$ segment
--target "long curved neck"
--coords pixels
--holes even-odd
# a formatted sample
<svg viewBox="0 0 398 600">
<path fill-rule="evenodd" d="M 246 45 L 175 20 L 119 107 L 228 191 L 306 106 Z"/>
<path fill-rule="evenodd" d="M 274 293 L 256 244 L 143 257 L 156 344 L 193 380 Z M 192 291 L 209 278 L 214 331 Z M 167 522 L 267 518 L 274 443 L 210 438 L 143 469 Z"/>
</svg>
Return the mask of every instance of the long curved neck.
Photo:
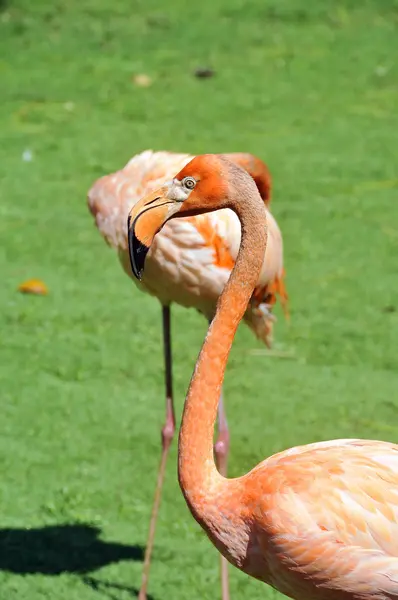
<svg viewBox="0 0 398 600">
<path fill-rule="evenodd" d="M 185 402 L 179 440 L 179 480 L 181 488 L 191 511 L 197 520 L 202 521 L 206 508 L 219 491 L 219 487 L 228 482 L 218 472 L 213 457 L 213 436 L 219 398 L 229 353 L 238 326 L 247 308 L 248 301 L 257 282 L 264 256 L 267 238 L 266 223 L 266 215 L 264 205 L 253 185 L 253 189 L 238 201 L 230 200 L 229 207 L 236 212 L 241 222 L 242 233 L 240 250 L 234 268 L 222 294 L 219 299 L 215 316 L 210 326 L 195 367 Z"/>
</svg>

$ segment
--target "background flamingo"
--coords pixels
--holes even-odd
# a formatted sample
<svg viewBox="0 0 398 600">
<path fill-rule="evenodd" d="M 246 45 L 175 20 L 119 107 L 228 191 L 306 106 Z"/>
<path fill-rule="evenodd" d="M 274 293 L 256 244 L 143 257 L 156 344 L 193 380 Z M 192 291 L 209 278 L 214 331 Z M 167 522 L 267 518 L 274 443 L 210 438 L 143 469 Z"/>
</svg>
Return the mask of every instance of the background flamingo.
<svg viewBox="0 0 398 600">
<path fill-rule="evenodd" d="M 219 395 L 232 342 L 260 273 L 267 241 L 266 224 L 267 213 L 251 178 L 242 170 L 223 157 L 208 155 L 196 158 L 180 171 L 171 184 L 164 186 L 142 200 L 132 209 L 129 219 L 132 264 L 137 277 L 136 259 L 141 249 L 146 247 L 166 219 L 223 208 L 235 209 L 242 225 L 242 237 L 239 255 L 229 281 L 222 294 L 195 367 L 185 404 L 179 441 L 179 482 L 190 510 L 218 550 L 234 565 L 246 573 L 271 585 L 283 593 L 298 600 L 397 600 L 398 593 L 398 446 L 384 442 L 361 440 L 336 440 L 294 448 L 268 458 L 242 477 L 228 480 L 219 473 L 214 462 L 212 443 Z"/>
<path fill-rule="evenodd" d="M 166 415 L 161 434 L 162 440 L 162 452 L 144 562 L 142 583 L 139 596 L 140 600 L 145 599 L 156 522 L 168 452 L 175 430 L 175 416 L 173 398 L 170 323 L 170 306 L 172 302 L 198 309 L 210 322 L 214 314 L 217 300 L 229 277 L 238 252 L 240 240 L 240 222 L 230 209 L 215 213 L 190 217 L 168 223 L 156 238 L 147 258 L 145 275 L 139 284 L 139 288 L 157 297 L 162 305 L 166 395 Z M 88 205 L 99 229 L 108 244 L 117 249 L 120 261 L 127 274 L 132 277 L 128 249 L 126 222 L 128 213 L 138 200 L 169 179 L 192 159 L 190 155 L 165 152 L 153 152 L 148 150 L 132 158 L 123 169 L 101 178 L 93 185 L 88 194 Z M 281 233 L 271 214 L 267 211 L 269 222 L 269 245 L 256 286 L 245 313 L 244 319 L 258 337 L 269 346 L 271 344 L 273 319 L 271 310 L 278 294 L 285 308 L 287 298 L 283 282 L 283 253 Z M 269 205 L 271 194 L 271 178 L 267 167 L 261 160 L 249 154 L 228 154 L 233 162 L 242 166 L 253 178 L 264 203 Z M 229 435 L 223 400 L 221 396 L 218 411 L 218 436 L 214 447 L 218 469 L 226 476 L 229 445 Z M 226 563 L 222 562 L 222 579 L 223 599 L 228 598 L 228 585 Z"/>
</svg>

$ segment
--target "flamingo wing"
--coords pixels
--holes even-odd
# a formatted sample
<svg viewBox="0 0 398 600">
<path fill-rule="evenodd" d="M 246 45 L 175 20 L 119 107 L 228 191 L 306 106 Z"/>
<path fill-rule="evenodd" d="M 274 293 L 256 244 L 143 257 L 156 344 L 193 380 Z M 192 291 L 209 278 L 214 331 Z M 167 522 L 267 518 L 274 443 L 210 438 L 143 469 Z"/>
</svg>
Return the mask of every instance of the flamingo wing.
<svg viewBox="0 0 398 600">
<path fill-rule="evenodd" d="M 284 283 L 283 248 L 283 242 L 281 232 L 275 219 L 267 208 L 268 242 L 261 273 L 244 318 L 245 322 L 249 325 L 259 339 L 270 346 L 272 341 L 272 330 L 274 318 L 271 312 L 273 306 L 279 298 L 286 315 L 288 314 L 287 307 L 287 294 Z M 241 227 L 237 215 L 231 210 L 226 209 L 201 215 L 188 219 L 202 236 L 204 246 L 210 248 L 213 257 L 212 264 L 218 268 L 225 268 L 228 272 L 228 278 L 236 260 L 239 249 L 241 237 Z M 221 293 L 223 287 L 221 287 L 217 295 Z"/>
<path fill-rule="evenodd" d="M 398 446 L 390 443 L 361 440 L 340 440 L 323 444 L 317 444 L 277 455 L 266 461 L 265 506 L 258 507 L 273 549 L 262 540 L 264 552 L 269 554 L 271 577 L 276 587 L 289 594 L 291 586 L 298 586 L 297 579 L 311 581 L 318 587 L 336 590 L 350 590 L 365 598 L 395 598 L 398 593 Z"/>
<path fill-rule="evenodd" d="M 131 209 L 140 198 L 161 186 L 165 181 L 171 178 L 186 164 L 194 157 L 187 154 L 180 154 L 165 152 L 155 152 L 147 150 L 132 158 L 122 169 L 98 179 L 89 190 L 87 199 L 89 210 L 94 217 L 97 227 L 109 245 L 121 251 L 128 249 L 126 224 L 128 214 Z"/>
</svg>

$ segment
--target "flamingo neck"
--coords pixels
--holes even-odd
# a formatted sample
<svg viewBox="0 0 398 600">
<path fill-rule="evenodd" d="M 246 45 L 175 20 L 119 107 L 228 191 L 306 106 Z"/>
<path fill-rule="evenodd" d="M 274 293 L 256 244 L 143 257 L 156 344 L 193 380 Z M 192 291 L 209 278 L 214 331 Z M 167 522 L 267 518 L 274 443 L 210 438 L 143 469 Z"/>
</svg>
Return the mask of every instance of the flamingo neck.
<svg viewBox="0 0 398 600">
<path fill-rule="evenodd" d="M 218 302 L 215 316 L 210 326 L 195 367 L 185 402 L 179 440 L 179 480 L 181 488 L 191 512 L 197 521 L 206 527 L 206 508 L 213 507 L 215 499 L 223 487 L 228 485 L 228 481 L 218 473 L 213 457 L 213 437 L 218 404 L 229 353 L 238 325 L 244 314 L 261 270 L 267 240 L 266 217 L 264 205 L 255 187 L 250 185 L 247 189 L 239 191 L 239 199 L 229 201 L 229 207 L 236 212 L 241 222 L 242 235 L 240 249 L 233 271 Z"/>
</svg>

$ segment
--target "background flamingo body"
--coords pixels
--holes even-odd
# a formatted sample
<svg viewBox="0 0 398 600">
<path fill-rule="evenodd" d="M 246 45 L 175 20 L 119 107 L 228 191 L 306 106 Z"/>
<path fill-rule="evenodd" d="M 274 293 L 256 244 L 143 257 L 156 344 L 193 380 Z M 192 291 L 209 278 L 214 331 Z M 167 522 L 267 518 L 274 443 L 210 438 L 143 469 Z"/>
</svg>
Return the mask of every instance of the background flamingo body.
<svg viewBox="0 0 398 600">
<path fill-rule="evenodd" d="M 123 169 L 101 178 L 93 185 L 88 194 L 88 204 L 99 230 L 109 245 L 117 249 L 121 263 L 125 271 L 138 285 L 141 289 L 157 297 L 163 305 L 167 306 L 174 302 L 183 306 L 196 308 L 209 319 L 213 317 L 217 301 L 231 273 L 240 246 L 240 224 L 236 214 L 227 209 L 203 215 L 170 221 L 156 237 L 146 260 L 146 267 L 142 282 L 137 282 L 132 276 L 128 254 L 126 221 L 129 211 L 140 198 L 155 190 L 165 181 L 173 178 L 193 157 L 189 155 L 147 150 L 132 158 Z M 287 296 L 283 282 L 283 246 L 281 232 L 272 214 L 268 210 L 269 241 L 258 283 L 245 315 L 245 321 L 260 339 L 270 346 L 273 320 L 270 310 L 278 294 L 285 309 Z"/>
</svg>

